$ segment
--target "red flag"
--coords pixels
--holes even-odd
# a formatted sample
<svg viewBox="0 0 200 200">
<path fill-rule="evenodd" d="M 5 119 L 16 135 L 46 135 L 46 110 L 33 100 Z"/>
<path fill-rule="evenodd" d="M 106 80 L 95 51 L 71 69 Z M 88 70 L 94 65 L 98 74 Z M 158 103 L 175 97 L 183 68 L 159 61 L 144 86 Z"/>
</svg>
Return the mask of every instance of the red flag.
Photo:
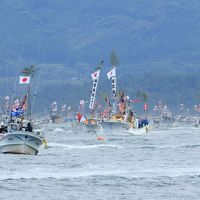
<svg viewBox="0 0 200 200">
<path fill-rule="evenodd" d="M 80 123 L 82 116 L 80 113 L 77 113 L 77 118 Z"/>
<path fill-rule="evenodd" d="M 142 101 L 137 99 L 136 99 L 134 100 L 130 100 L 130 101 L 135 103 L 140 102 Z"/>
</svg>

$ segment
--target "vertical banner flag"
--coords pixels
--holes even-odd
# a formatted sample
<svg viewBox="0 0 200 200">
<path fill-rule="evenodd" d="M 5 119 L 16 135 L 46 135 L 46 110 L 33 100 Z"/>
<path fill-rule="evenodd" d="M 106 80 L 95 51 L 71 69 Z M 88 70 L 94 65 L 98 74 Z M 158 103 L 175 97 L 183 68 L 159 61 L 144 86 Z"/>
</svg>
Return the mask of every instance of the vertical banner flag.
<svg viewBox="0 0 200 200">
<path fill-rule="evenodd" d="M 111 78 L 112 90 L 113 96 L 117 95 L 116 94 L 116 69 L 115 66 L 112 70 L 107 73 L 107 76 L 110 81 Z"/>
<path fill-rule="evenodd" d="M 97 85 L 98 85 L 98 81 L 100 74 L 100 70 L 96 71 L 95 73 L 91 74 L 91 76 L 93 80 L 93 84 L 91 96 L 90 101 L 89 108 L 92 109 L 94 108 L 95 99 L 96 95 Z"/>
<path fill-rule="evenodd" d="M 114 97 L 116 94 L 116 77 L 112 77 L 112 84 L 111 82 L 112 86 L 112 91 Z"/>
<path fill-rule="evenodd" d="M 30 76 L 20 76 L 19 84 L 29 84 L 30 82 Z"/>
</svg>

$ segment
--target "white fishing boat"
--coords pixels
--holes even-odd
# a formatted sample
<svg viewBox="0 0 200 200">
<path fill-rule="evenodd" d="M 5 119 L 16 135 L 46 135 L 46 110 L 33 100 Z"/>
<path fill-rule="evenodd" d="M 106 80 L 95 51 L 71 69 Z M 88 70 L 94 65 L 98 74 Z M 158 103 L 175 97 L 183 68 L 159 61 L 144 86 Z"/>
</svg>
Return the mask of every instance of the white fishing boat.
<svg viewBox="0 0 200 200">
<path fill-rule="evenodd" d="M 104 132 L 105 131 L 116 131 L 114 130 L 121 131 L 127 131 L 125 130 L 129 129 L 129 124 L 125 122 L 120 120 L 108 119 L 106 120 L 101 120 L 103 121 L 98 123 L 103 127 Z"/>
<path fill-rule="evenodd" d="M 36 130 L 36 131 L 31 132 L 26 129 L 22 130 L 17 130 L 18 125 L 16 124 L 11 124 L 10 129 L 9 128 L 8 132 L 2 133 L 0 135 L 0 150 L 3 154 L 4 153 L 23 154 L 36 155 L 38 154 L 39 150 L 38 150 L 43 143 L 45 141 L 43 135 L 42 137 L 41 132 Z"/>
<path fill-rule="evenodd" d="M 24 68 L 24 70 L 22 73 L 26 74 L 26 76 L 20 76 L 20 84 L 26 84 L 27 93 L 21 101 L 20 102 L 18 98 L 17 97 L 13 103 L 10 114 L 10 120 L 7 125 L 4 125 L 4 127 L 1 127 L 0 140 L 0 152 L 5 153 L 22 154 L 37 155 L 39 151 L 40 146 L 44 143 L 46 144 L 46 142 L 40 129 L 35 129 L 35 127 L 33 127 L 33 122 L 31 119 L 31 113 L 32 107 L 31 109 L 30 94 L 30 86 L 29 84 L 31 75 L 33 75 L 34 70 L 35 72 L 34 66 L 32 66 L 28 68 Z M 26 121 L 25 118 L 25 112 L 26 114 Z"/>
</svg>

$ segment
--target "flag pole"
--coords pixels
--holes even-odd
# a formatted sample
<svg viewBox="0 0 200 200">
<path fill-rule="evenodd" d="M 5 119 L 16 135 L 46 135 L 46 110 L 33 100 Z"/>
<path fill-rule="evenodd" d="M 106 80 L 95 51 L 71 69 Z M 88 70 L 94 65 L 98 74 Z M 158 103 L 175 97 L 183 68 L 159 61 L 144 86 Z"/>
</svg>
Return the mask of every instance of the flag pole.
<svg viewBox="0 0 200 200">
<path fill-rule="evenodd" d="M 31 98 L 30 97 L 31 93 L 31 89 L 30 84 L 28 84 L 27 89 L 27 99 L 28 105 L 27 116 L 27 120 L 28 118 L 31 122 Z"/>
</svg>

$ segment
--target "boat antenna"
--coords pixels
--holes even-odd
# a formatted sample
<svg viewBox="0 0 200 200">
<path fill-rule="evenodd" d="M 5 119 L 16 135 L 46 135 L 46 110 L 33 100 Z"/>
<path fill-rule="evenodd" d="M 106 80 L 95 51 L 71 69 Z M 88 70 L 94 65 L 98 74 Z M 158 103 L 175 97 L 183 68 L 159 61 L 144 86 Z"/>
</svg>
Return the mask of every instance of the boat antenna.
<svg viewBox="0 0 200 200">
<path fill-rule="evenodd" d="M 22 55 L 24 48 L 24 44 L 22 44 L 19 58 L 17 66 L 17 70 L 16 74 L 17 74 L 15 78 L 14 87 L 13 88 L 11 101 L 10 108 L 10 121 L 12 121 L 12 117 L 11 113 L 12 105 L 13 105 L 16 92 L 17 85 L 18 75 L 20 70 L 20 66 L 22 61 Z"/>
</svg>

